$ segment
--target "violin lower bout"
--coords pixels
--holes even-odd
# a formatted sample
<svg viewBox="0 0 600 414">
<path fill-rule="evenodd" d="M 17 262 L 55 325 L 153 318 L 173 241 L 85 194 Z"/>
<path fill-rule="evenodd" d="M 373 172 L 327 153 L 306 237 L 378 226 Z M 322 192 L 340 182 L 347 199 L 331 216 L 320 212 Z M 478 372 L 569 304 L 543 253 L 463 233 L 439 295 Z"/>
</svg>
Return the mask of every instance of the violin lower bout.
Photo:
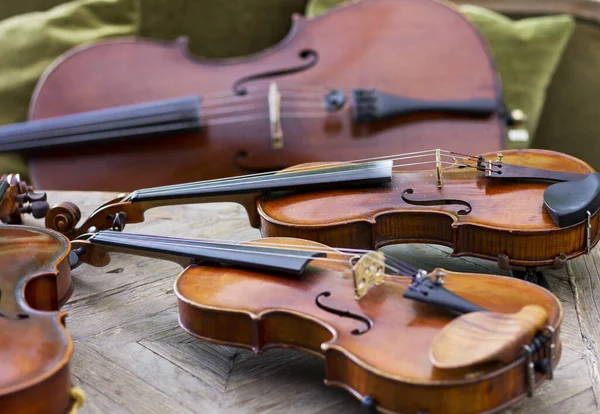
<svg viewBox="0 0 600 414">
<path fill-rule="evenodd" d="M 207 342 L 250 349 L 259 354 L 271 348 L 291 348 L 309 353 L 324 359 L 326 368 L 325 384 L 344 389 L 360 400 L 368 396 L 372 398 L 377 409 L 386 413 L 416 414 L 421 413 L 467 414 L 497 412 L 525 397 L 527 380 L 524 355 L 506 366 L 489 367 L 440 375 L 432 371 L 430 379 L 422 381 L 391 372 L 384 372 L 370 366 L 345 348 L 340 337 L 346 335 L 347 326 L 340 317 L 324 320 L 289 308 L 273 308 L 258 312 L 200 304 L 182 297 L 176 283 L 181 327 L 191 335 Z M 389 334 L 386 340 L 395 342 L 394 335 L 412 335 L 399 329 Z M 536 388 L 546 379 L 546 375 L 536 372 Z M 558 340 L 554 365 L 559 361 L 561 348 Z M 369 347 L 374 355 L 384 351 Z M 251 300 L 253 292 L 248 292 L 246 300 Z M 344 309 L 356 310 L 348 307 L 349 303 L 345 302 Z M 337 318 L 342 326 L 334 324 Z M 212 289 L 208 287 L 203 295 Z M 367 306 L 365 312 L 373 309 Z M 403 347 L 400 341 L 396 346 Z M 409 350 L 405 357 L 410 358 Z"/>
<path fill-rule="evenodd" d="M 425 243 L 443 245 L 453 249 L 452 256 L 470 256 L 499 262 L 507 265 L 514 269 L 525 267 L 561 267 L 565 261 L 587 253 L 587 223 L 583 222 L 569 227 L 546 230 L 530 230 L 526 231 L 497 228 L 470 223 L 455 222 L 452 215 L 443 212 L 423 211 L 398 211 L 378 214 L 373 221 L 357 220 L 341 223 L 314 226 L 288 225 L 261 216 L 261 233 L 263 237 L 292 237 L 315 241 L 326 245 L 360 249 L 378 249 L 386 245 L 416 243 Z M 595 213 L 591 219 L 591 246 L 595 245 L 600 237 L 599 214 Z"/>
</svg>

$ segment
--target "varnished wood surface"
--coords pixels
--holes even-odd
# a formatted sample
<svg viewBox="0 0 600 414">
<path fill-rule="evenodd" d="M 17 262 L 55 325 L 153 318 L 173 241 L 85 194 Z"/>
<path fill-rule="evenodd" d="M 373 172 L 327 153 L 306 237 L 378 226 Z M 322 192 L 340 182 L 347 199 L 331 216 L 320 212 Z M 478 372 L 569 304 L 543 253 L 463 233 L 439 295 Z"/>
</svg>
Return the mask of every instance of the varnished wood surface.
<svg viewBox="0 0 600 414">
<path fill-rule="evenodd" d="M 1 225 L 0 230 L 0 324 L 0 414 L 14 413 L 31 414 L 37 413 L 62 414 L 71 408 L 69 366 L 73 345 L 64 325 L 64 313 L 57 312 L 60 303 L 67 298 L 71 287 L 68 263 L 69 242 L 64 236 L 46 229 Z"/>
<path fill-rule="evenodd" d="M 174 281 L 181 268 L 174 263 L 115 254 L 111 264 L 103 268 L 81 267 L 73 271 L 76 292 L 64 308 L 68 313 L 67 328 L 75 341 L 71 367 L 75 382 L 85 390 L 88 400 L 80 413 L 126 413 L 130 412 L 163 413 L 361 413 L 360 405 L 347 392 L 323 386 L 324 366 L 321 359 L 295 351 L 275 349 L 257 357 L 250 351 L 204 343 L 192 338 L 179 327 L 177 301 L 173 291 Z M 597 248 L 591 255 L 577 258 L 565 269 L 546 273 L 553 291 L 562 301 L 565 313 L 561 331 L 563 351 L 554 380 L 545 384 L 535 396 L 510 409 L 505 413 L 598 413 L 597 399 L 599 395 L 598 353 L 600 333 L 600 314 L 595 293 L 600 285 L 600 252 Z M 207 204 L 159 208 L 148 211 L 146 222 L 125 227 L 127 231 L 178 236 L 249 240 L 259 237 L 258 231 L 250 227 L 243 209 L 235 204 Z M 493 263 L 467 258 L 448 258 L 448 249 L 424 245 L 385 247 L 401 259 L 430 270 L 439 265 L 450 270 L 489 273 L 499 272 Z M 84 217 L 104 201 L 114 197 L 113 193 L 49 192 L 50 204 L 69 199 L 80 206 Z"/>
<path fill-rule="evenodd" d="M 109 40 L 70 51 L 50 66 L 36 87 L 29 113 L 31 120 L 40 119 L 142 102 L 197 94 L 203 96 L 201 115 L 206 124 L 200 133 L 119 141 L 118 145 L 111 143 L 80 145 L 66 149 L 44 149 L 29 156 L 30 175 L 39 189 L 96 189 L 121 191 L 273 170 L 309 161 L 349 160 L 442 147 L 462 153 L 495 151 L 505 147 L 505 128 L 499 114 L 481 118 L 425 114 L 415 114 L 368 125 L 356 125 L 352 122 L 349 101 L 341 112 L 326 115 L 321 106 L 322 95 L 331 88 L 374 88 L 389 94 L 427 100 L 500 99 L 500 87 L 485 40 L 463 16 L 445 3 L 421 0 L 369 0 L 350 4 L 313 19 L 295 17 L 288 36 L 279 43 L 253 56 L 222 60 L 197 59 L 190 56 L 184 43 L 165 44 L 149 41 Z M 282 109 L 283 149 L 272 149 L 266 92 L 270 81 L 276 81 L 281 89 Z M 299 54 L 307 49 L 318 53 L 318 63 L 306 70 L 244 82 L 249 93 L 235 97 L 231 90 L 235 82 L 246 77 L 306 66 L 308 61 Z M 161 169 L 147 167 L 161 164 Z"/>
<path fill-rule="evenodd" d="M 443 169 L 443 186 L 438 188 L 434 167 L 417 172 L 396 168 L 392 183 L 388 188 L 377 187 L 356 189 L 352 188 L 266 195 L 258 203 L 262 236 L 306 238 L 328 245 L 352 248 L 378 248 L 392 243 L 427 242 L 453 247 L 455 255 L 478 257 L 495 261 L 504 254 L 512 266 L 549 266 L 558 258 L 572 258 L 586 251 L 585 222 L 567 227 L 558 227 L 552 220 L 544 207 L 544 191 L 550 184 L 528 180 L 518 181 L 498 178 L 486 178 L 482 172 L 474 168 L 460 168 L 464 161 L 459 158 L 456 165 L 450 165 Z M 505 172 L 511 165 L 561 172 L 590 173 L 594 169 L 582 161 L 568 155 L 552 151 L 531 149 L 502 151 Z M 592 221 L 592 240 L 598 239 L 598 215 L 594 214 Z M 482 154 L 486 160 L 495 161 L 495 154 Z"/>
</svg>

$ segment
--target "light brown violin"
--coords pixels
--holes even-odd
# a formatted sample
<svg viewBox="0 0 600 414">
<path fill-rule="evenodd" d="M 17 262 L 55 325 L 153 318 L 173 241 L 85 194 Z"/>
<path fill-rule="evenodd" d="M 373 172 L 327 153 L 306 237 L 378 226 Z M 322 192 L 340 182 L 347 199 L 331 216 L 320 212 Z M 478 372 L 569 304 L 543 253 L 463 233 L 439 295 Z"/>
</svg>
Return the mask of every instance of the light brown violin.
<svg viewBox="0 0 600 414">
<path fill-rule="evenodd" d="M 534 393 L 536 388 L 552 376 L 561 352 L 560 329 L 563 313 L 559 300 L 548 291 L 533 284 L 513 278 L 476 274 L 463 274 L 436 269 L 429 274 L 387 257 L 382 252 L 335 249 L 314 242 L 289 238 L 269 238 L 247 242 L 184 239 L 109 231 L 101 231 L 72 241 L 73 251 L 83 263 L 102 267 L 110 262 L 110 251 L 172 260 L 186 269 L 177 278 L 174 289 L 179 305 L 179 323 L 184 330 L 201 340 L 246 348 L 260 353 L 274 347 L 291 347 L 323 358 L 325 362 L 325 384 L 345 389 L 369 408 L 388 413 L 468 414 L 497 412 Z"/>
<path fill-rule="evenodd" d="M 46 218 L 46 227 L 58 230 L 72 239 L 85 233 L 106 229 L 122 230 L 125 224 L 143 222 L 145 211 L 151 208 L 179 204 L 213 202 L 238 202 L 246 208 L 252 225 L 260 229 L 263 236 L 301 238 L 343 247 L 369 249 L 395 243 L 434 243 L 452 247 L 454 256 L 473 256 L 495 261 L 503 268 L 521 271 L 534 278 L 537 271 L 546 267 L 560 268 L 569 259 L 588 252 L 599 241 L 598 211 L 600 207 L 600 175 L 584 162 L 566 154 L 542 150 L 513 150 L 470 156 L 442 150 L 432 150 L 346 163 L 328 163 L 303 165 L 277 172 L 144 189 L 125 194 L 102 205 L 77 227 L 80 215 L 76 206 L 64 204 L 52 208 Z M 415 172 L 415 163 L 422 169 Z"/>
</svg>

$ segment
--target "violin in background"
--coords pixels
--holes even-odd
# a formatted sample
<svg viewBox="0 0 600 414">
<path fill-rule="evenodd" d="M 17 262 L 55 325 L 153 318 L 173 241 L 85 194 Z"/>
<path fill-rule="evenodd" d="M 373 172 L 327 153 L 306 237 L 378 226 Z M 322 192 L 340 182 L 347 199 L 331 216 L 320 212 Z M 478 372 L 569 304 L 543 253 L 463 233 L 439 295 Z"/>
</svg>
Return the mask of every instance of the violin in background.
<svg viewBox="0 0 600 414">
<path fill-rule="evenodd" d="M 500 85 L 486 43 L 473 25 L 448 4 L 430 0 L 361 0 L 309 20 L 296 15 L 289 35 L 271 49 L 243 58 L 216 60 L 194 59 L 187 54 L 185 42 L 163 43 L 139 39 L 110 40 L 72 50 L 54 63 L 38 83 L 30 105 L 29 122 L 0 127 L 0 151 L 24 152 L 28 161 L 32 180 L 38 188 L 58 190 L 99 190 L 122 191 L 275 170 L 302 163 L 325 160 L 348 160 L 443 147 L 460 153 L 482 153 L 504 149 L 507 116 L 504 110 Z"/>
<path fill-rule="evenodd" d="M 259 353 L 274 347 L 289 347 L 321 357 L 325 362 L 325 384 L 346 389 L 367 408 L 392 413 L 469 414 L 498 411 L 534 393 L 536 388 L 552 375 L 561 353 L 560 330 L 563 314 L 559 300 L 545 289 L 518 279 L 487 275 L 454 273 L 438 269 L 429 274 L 392 259 L 380 252 L 336 249 L 314 242 L 290 238 L 269 238 L 245 242 L 188 239 L 103 231 L 72 240 L 72 251 L 80 262 L 96 266 L 107 266 L 112 252 L 140 255 L 173 261 L 185 267 L 173 285 L 179 306 L 179 323 L 185 331 L 201 340 L 219 344 L 247 348 Z"/>
<path fill-rule="evenodd" d="M 570 259 L 589 252 L 599 241 L 600 174 L 582 161 L 562 153 L 532 149 L 506 151 L 469 156 L 445 150 L 428 150 L 352 162 L 306 164 L 275 172 L 141 189 L 106 202 L 79 224 L 81 214 L 75 205 L 67 203 L 54 206 L 46 216 L 46 227 L 59 231 L 71 240 L 85 233 L 108 229 L 123 230 L 126 224 L 144 222 L 144 211 L 153 208 L 181 204 L 220 202 L 237 202 L 247 210 L 252 227 L 259 228 L 264 237 L 294 237 L 347 248 L 376 249 L 389 244 L 404 243 L 432 243 L 452 247 L 454 256 L 472 256 L 494 261 L 503 269 L 516 271 L 518 275 L 535 282 L 539 271 L 547 267 L 560 268 Z M 409 169 L 417 163 L 421 170 Z"/>
</svg>

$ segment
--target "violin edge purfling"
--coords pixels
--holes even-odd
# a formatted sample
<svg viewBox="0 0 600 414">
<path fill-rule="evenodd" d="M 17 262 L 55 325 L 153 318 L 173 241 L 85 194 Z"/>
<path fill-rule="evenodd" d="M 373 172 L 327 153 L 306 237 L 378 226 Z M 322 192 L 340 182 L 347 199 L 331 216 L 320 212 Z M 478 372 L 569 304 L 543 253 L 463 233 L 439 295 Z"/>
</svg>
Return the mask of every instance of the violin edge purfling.
<svg viewBox="0 0 600 414">
<path fill-rule="evenodd" d="M 23 343 L 18 347 L 35 348 L 37 343 L 46 343 L 47 349 L 35 353 L 32 348 L 31 355 L 37 355 L 28 360 L 27 378 L 19 378 L 9 366 L 8 372 L 12 375 L 9 385 L 0 386 L 0 413 L 11 413 L 36 414 L 42 412 L 50 414 L 64 414 L 77 403 L 71 394 L 72 386 L 69 363 L 73 350 L 73 342 L 65 326 L 66 313 L 58 309 L 67 300 L 72 291 L 68 259 L 70 244 L 67 238 L 56 232 L 46 229 L 30 226 L 0 225 L 0 233 L 10 236 L 11 243 L 24 243 L 29 248 L 37 243 L 53 256 L 45 259 L 47 266 L 11 280 L 9 273 L 1 277 L 4 279 L 0 305 L 0 321 L 3 326 L 0 336 L 11 336 L 11 328 Z M 10 349 L 10 338 L 5 338 L 1 341 Z M 3 306 L 12 308 L 9 312 L 3 313 Z M 51 334 L 50 337 L 34 337 L 40 334 Z M 10 294 L 17 295 L 12 302 L 9 298 Z M 12 253 L 10 260 L 18 260 Z M 22 362 L 22 356 L 14 360 Z M 24 259 L 28 261 L 33 257 L 28 256 Z"/>
</svg>

